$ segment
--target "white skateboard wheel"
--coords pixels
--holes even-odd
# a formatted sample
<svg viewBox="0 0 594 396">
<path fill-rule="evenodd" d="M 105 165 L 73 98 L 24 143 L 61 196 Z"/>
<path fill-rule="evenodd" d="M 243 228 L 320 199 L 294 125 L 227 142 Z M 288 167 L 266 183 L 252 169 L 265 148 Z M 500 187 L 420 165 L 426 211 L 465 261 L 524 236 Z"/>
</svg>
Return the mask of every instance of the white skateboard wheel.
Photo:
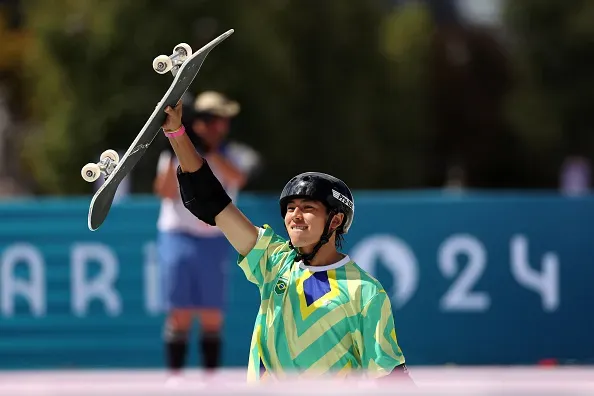
<svg viewBox="0 0 594 396">
<path fill-rule="evenodd" d="M 83 179 L 88 182 L 92 182 L 96 181 L 99 177 L 101 173 L 99 165 L 98 165 L 94 163 L 88 163 L 82 168 L 81 173 Z"/>
<path fill-rule="evenodd" d="M 186 43 L 181 43 L 177 45 L 176 45 L 173 51 L 173 53 L 180 53 L 180 54 L 184 60 L 192 55 L 192 50 L 190 46 Z"/>
<path fill-rule="evenodd" d="M 153 61 L 153 68 L 156 72 L 160 74 L 164 74 L 168 72 L 172 69 L 173 65 L 173 64 L 169 56 L 165 55 L 158 55 Z"/>
<path fill-rule="evenodd" d="M 110 149 L 103 152 L 100 157 L 100 161 L 102 161 L 106 158 L 108 158 L 113 162 L 117 164 L 119 161 L 119 156 L 117 152 L 114 150 Z"/>
</svg>

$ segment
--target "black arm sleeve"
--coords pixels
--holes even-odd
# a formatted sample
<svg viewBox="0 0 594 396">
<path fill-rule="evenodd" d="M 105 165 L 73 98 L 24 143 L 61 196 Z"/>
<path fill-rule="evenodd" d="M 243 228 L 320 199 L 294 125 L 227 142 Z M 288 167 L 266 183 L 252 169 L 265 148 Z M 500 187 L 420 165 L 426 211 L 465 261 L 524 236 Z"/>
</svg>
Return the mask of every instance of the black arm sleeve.
<svg viewBox="0 0 594 396">
<path fill-rule="evenodd" d="M 183 173 L 179 165 L 177 171 L 177 176 L 179 183 L 181 197 L 185 207 L 195 216 L 211 226 L 215 226 L 215 217 L 232 201 L 223 187 L 210 168 L 206 160 L 204 162 L 200 169 L 191 173 Z"/>
</svg>

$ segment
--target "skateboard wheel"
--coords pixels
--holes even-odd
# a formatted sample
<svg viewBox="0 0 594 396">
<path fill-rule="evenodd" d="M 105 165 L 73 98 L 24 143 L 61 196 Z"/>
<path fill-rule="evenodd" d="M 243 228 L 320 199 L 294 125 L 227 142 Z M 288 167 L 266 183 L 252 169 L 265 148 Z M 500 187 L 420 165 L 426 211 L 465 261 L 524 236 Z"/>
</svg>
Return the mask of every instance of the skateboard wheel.
<svg viewBox="0 0 594 396">
<path fill-rule="evenodd" d="M 119 157 L 118 153 L 114 150 L 113 150 L 110 149 L 103 152 L 100 157 L 100 161 L 103 162 L 105 158 L 108 158 L 113 162 L 117 164 L 119 161 Z"/>
<path fill-rule="evenodd" d="M 81 173 L 83 179 L 88 182 L 92 182 L 96 181 L 99 177 L 101 173 L 99 165 L 94 163 L 88 163 L 82 168 Z"/>
<path fill-rule="evenodd" d="M 176 53 L 180 53 L 182 60 L 186 60 L 184 59 L 192 55 L 192 51 L 191 46 L 185 43 L 181 43 L 177 45 L 176 45 L 173 51 L 174 55 Z"/>
<path fill-rule="evenodd" d="M 160 74 L 164 74 L 168 72 L 172 69 L 173 65 L 172 61 L 169 56 L 165 55 L 158 55 L 153 61 L 153 68 L 156 72 Z"/>
</svg>

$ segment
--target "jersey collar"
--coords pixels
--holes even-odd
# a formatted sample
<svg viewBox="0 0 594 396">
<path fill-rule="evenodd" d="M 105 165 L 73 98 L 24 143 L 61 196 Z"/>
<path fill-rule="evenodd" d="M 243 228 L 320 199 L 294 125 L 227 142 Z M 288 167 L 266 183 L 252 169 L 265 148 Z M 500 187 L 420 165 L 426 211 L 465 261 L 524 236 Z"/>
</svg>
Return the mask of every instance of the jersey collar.
<svg viewBox="0 0 594 396">
<path fill-rule="evenodd" d="M 344 258 L 339 261 L 329 265 L 323 266 L 309 266 L 304 264 L 302 260 L 298 262 L 300 268 L 309 270 L 311 272 L 319 272 L 331 270 L 339 268 L 345 265 L 352 260 L 350 258 L 347 254 Z"/>
</svg>

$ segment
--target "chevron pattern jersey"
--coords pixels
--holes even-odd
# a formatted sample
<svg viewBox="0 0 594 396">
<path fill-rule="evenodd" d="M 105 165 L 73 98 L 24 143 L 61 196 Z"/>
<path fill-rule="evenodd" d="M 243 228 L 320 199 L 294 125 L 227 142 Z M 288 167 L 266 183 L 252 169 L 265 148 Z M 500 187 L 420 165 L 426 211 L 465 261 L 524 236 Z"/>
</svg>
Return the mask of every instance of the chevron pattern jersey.
<svg viewBox="0 0 594 396">
<path fill-rule="evenodd" d="M 266 224 L 261 230 L 257 243 L 247 256 L 238 258 L 238 263 L 249 281 L 257 285 L 261 295 L 261 304 L 256 320 L 251 343 L 248 370 L 248 381 L 257 381 L 261 379 L 261 365 L 265 371 L 265 376 L 279 379 L 288 375 L 315 376 L 328 374 L 345 376 L 356 371 L 372 378 L 376 378 L 389 374 L 394 367 L 404 364 L 405 360 L 397 341 L 392 311 L 389 298 L 379 282 L 362 269 L 347 256 L 337 263 L 322 267 L 305 266 L 302 262 L 294 262 L 296 254 L 287 241 L 276 234 Z"/>
</svg>

